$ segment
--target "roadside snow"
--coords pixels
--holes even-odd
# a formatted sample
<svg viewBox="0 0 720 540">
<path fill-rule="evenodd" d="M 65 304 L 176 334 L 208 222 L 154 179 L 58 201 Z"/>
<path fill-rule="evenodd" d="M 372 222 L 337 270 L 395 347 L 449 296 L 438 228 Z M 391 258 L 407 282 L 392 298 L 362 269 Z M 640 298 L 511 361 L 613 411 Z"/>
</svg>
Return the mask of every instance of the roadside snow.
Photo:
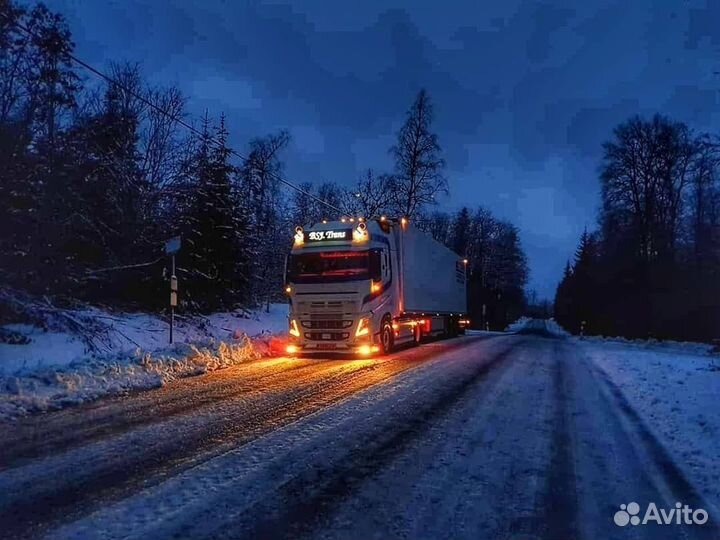
<svg viewBox="0 0 720 540">
<path fill-rule="evenodd" d="M 629 339 L 621 337 L 588 336 L 576 339 L 598 344 L 616 344 L 631 347 L 654 350 L 662 350 L 666 352 L 677 352 L 691 354 L 706 355 L 713 353 L 713 346 L 705 343 L 668 341 L 659 341 L 655 339 Z"/>
<path fill-rule="evenodd" d="M 258 357 L 269 352 L 272 335 L 284 332 L 287 326 L 287 305 L 273 303 L 268 314 L 263 310 L 249 313 L 231 312 L 177 319 L 174 344 L 168 345 L 168 323 L 158 316 L 146 314 L 120 314 L 94 309 L 71 312 L 73 319 L 98 321 L 101 325 L 92 329 L 100 335 L 90 348 L 86 336 L 28 325 L 4 325 L 1 329 L 30 342 L 23 344 L 0 343 L 0 417 L 10 418 L 29 412 L 44 411 L 130 390 L 157 387 L 178 378 L 207 372 Z"/>
<path fill-rule="evenodd" d="M 669 350 L 667 344 L 651 343 L 624 343 L 614 340 L 593 339 L 586 341 L 577 340 L 587 357 L 618 387 L 629 402 L 648 423 L 648 427 L 663 440 L 678 462 L 701 486 L 711 501 L 720 501 L 720 462 L 717 458 L 720 435 L 720 358 L 708 356 L 707 347 L 697 344 L 675 344 L 676 350 Z"/>
<path fill-rule="evenodd" d="M 534 319 L 523 316 L 519 319 L 508 326 L 505 331 L 508 332 L 520 332 L 524 330 L 541 330 L 556 336 L 559 337 L 565 337 L 570 335 L 567 331 L 560 326 L 554 319 Z"/>
</svg>

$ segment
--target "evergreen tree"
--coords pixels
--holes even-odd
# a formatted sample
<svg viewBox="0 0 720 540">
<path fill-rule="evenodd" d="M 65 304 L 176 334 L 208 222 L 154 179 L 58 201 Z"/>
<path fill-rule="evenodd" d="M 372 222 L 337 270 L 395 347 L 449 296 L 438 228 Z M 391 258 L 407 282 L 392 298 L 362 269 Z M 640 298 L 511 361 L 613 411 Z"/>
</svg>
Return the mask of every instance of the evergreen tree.
<svg viewBox="0 0 720 540">
<path fill-rule="evenodd" d="M 203 311 L 218 309 L 229 309 L 247 299 L 247 289 L 249 274 L 249 266 L 247 245 L 248 229 L 247 215 L 239 205 L 231 180 L 234 171 L 229 162 L 229 154 L 224 117 L 212 135 L 206 117 L 195 161 L 195 173 L 190 214 L 185 216 L 182 229 L 183 237 L 180 276 L 185 282 L 185 298 L 190 307 Z"/>
</svg>

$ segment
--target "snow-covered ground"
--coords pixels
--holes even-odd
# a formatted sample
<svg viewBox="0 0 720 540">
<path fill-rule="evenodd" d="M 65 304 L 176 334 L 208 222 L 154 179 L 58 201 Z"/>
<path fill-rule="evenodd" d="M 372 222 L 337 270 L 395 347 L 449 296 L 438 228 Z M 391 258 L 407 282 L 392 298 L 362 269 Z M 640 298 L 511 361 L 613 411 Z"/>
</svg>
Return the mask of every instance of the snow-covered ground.
<svg viewBox="0 0 720 540">
<path fill-rule="evenodd" d="M 173 346 L 169 344 L 168 322 L 156 315 L 112 313 L 97 309 L 57 312 L 66 320 L 76 322 L 78 327 L 87 328 L 87 332 L 68 330 L 50 322 L 45 328 L 24 324 L 6 325 L 0 328 L 13 336 L 14 343 L 0 343 L 0 417 L 11 417 L 28 412 L 48 410 L 130 390 L 156 387 L 178 378 L 210 371 L 259 357 L 271 349 L 273 335 L 283 333 L 287 327 L 287 304 L 272 304 L 269 311 L 217 313 L 208 316 L 176 317 Z"/>
<path fill-rule="evenodd" d="M 445 352 L 384 382 L 159 482 L 152 482 L 128 497 L 107 504 L 47 531 L 46 539 L 119 538 L 573 538 L 644 539 L 717 538 L 717 439 L 717 408 L 709 408 L 718 395 L 720 374 L 712 370 L 711 357 L 671 356 L 662 351 L 639 352 L 632 347 L 539 337 L 536 331 L 528 335 L 508 335 L 475 342 L 474 347 Z M 678 501 L 707 509 L 713 519 L 704 530 L 689 526 L 620 528 L 612 522 L 619 505 L 630 501 L 670 508 Z M 24 472 L 10 470 L 0 484 L 9 494 Z"/>
<path fill-rule="evenodd" d="M 576 340 L 589 360 L 601 369 L 628 401 L 629 405 L 644 419 L 648 427 L 667 447 L 682 466 L 706 492 L 710 493 L 716 504 L 720 505 L 720 462 L 718 453 L 720 446 L 720 356 L 707 354 L 709 347 L 698 344 L 623 343 L 619 341 L 594 339 L 587 341 Z"/>
</svg>

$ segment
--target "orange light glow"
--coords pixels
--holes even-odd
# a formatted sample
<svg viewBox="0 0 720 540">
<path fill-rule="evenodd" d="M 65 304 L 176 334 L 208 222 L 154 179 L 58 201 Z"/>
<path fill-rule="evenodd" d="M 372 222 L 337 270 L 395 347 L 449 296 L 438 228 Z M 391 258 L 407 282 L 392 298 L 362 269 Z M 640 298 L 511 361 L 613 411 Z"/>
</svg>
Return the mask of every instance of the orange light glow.
<svg viewBox="0 0 720 540">
<path fill-rule="evenodd" d="M 357 351 L 360 355 L 364 356 L 368 356 L 374 353 L 380 352 L 379 351 L 379 347 L 376 345 L 371 346 L 369 345 L 363 345 L 359 347 Z"/>
<path fill-rule="evenodd" d="M 387 219 L 386 216 L 385 217 L 384 215 L 380 217 L 380 221 L 384 221 L 383 222 Z"/>
<path fill-rule="evenodd" d="M 371 293 L 375 293 L 380 291 L 382 287 L 382 284 L 378 282 L 371 281 Z"/>
<path fill-rule="evenodd" d="M 346 218 L 342 217 L 344 218 L 341 218 L 341 222 L 344 223 L 346 222 Z"/>
<path fill-rule="evenodd" d="M 353 231 L 353 242 L 366 242 L 369 237 L 365 223 L 360 223 Z"/>
<path fill-rule="evenodd" d="M 393 323 L 392 326 L 393 330 L 397 331 L 399 329 L 399 325 L 397 323 Z"/>
<path fill-rule="evenodd" d="M 402 217 L 401 220 L 401 224 L 403 228 L 407 225 L 408 221 L 405 217 Z"/>
<path fill-rule="evenodd" d="M 294 345 L 290 344 L 291 345 L 287 345 L 286 349 L 286 353 L 289 354 L 296 354 L 298 351 L 298 347 Z"/>
<path fill-rule="evenodd" d="M 288 295 L 289 294 L 292 292 L 292 288 L 291 286 L 287 286 L 285 289 L 285 291 Z"/>
</svg>

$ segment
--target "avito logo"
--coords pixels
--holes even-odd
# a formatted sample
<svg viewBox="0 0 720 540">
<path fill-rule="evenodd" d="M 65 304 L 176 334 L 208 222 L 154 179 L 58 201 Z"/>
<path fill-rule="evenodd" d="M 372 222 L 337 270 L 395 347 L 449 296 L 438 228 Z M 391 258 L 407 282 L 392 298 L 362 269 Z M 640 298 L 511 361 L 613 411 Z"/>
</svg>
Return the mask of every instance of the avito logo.
<svg viewBox="0 0 720 540">
<path fill-rule="evenodd" d="M 663 525 L 703 525 L 707 522 L 709 517 L 707 512 L 703 509 L 693 509 L 679 502 L 675 503 L 675 508 L 668 510 L 660 508 L 653 502 L 649 503 L 641 520 L 639 516 L 641 508 L 639 504 L 635 502 L 631 502 L 628 504 L 620 504 L 620 510 L 615 513 L 614 518 L 615 524 L 622 527 L 630 524 L 634 526 L 638 525 L 652 523 Z"/>
</svg>

